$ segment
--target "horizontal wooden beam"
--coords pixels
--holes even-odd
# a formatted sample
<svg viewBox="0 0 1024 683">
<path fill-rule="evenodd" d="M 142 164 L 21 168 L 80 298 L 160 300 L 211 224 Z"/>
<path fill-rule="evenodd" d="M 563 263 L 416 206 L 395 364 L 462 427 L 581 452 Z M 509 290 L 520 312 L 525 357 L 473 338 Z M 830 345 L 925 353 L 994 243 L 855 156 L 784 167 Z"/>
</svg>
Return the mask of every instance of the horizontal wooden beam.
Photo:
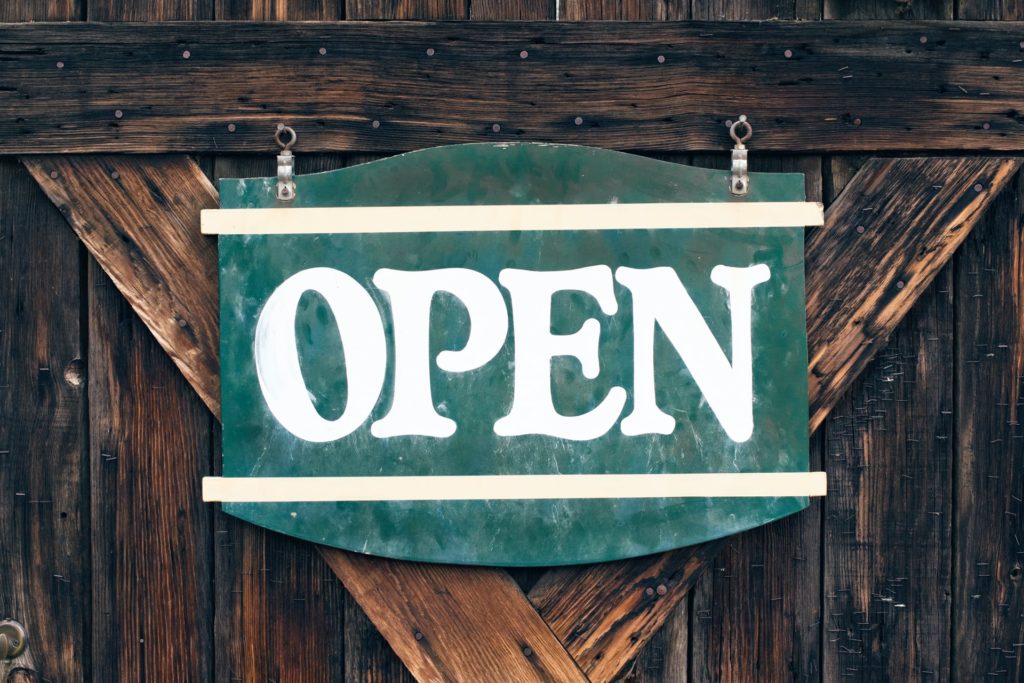
<svg viewBox="0 0 1024 683">
<path fill-rule="evenodd" d="M 397 151 L 455 142 L 534 140 L 648 151 L 719 150 L 731 146 L 724 122 L 742 112 L 754 122 L 754 150 L 818 151 L 889 150 L 1024 150 L 1024 24 L 1016 22 L 512 23 L 301 23 L 263 24 L 214 22 L 161 24 L 0 24 L 0 133 L 5 153 L 101 152 L 271 152 L 275 125 L 284 121 L 298 131 L 299 169 L 302 151 Z"/>
</svg>

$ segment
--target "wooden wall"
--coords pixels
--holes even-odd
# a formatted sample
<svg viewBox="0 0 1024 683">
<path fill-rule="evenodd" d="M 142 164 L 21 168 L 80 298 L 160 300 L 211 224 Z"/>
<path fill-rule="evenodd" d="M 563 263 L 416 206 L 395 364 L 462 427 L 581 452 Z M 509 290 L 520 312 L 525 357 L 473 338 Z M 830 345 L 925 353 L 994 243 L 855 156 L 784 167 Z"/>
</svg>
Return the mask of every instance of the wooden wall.
<svg viewBox="0 0 1024 683">
<path fill-rule="evenodd" d="M 199 502 L 199 478 L 219 468 L 219 426 L 19 163 L 0 156 L 0 614 L 31 623 L 35 673 L 23 680 L 270 681 L 312 680 L 387 683 L 411 678 L 312 547 L 234 520 Z M 1024 401 L 1024 186 L 1018 177 L 812 441 L 813 465 L 828 471 L 832 493 L 800 515 L 736 537 L 626 675 L 636 681 L 1024 681 L 1024 433 L 1017 421 Z M 0 4 L 0 21 L 54 21 L 457 19 L 643 20 L 840 19 L 1024 19 L 1024 8 L 1014 3 L 950 0 L 436 0 L 20 0 Z M 807 174 L 809 196 L 833 200 L 865 156 L 759 155 L 754 147 L 753 170 L 798 170 Z M 272 174 L 270 155 L 204 157 L 200 162 L 212 177 Z M 362 155 L 300 156 L 301 173 L 365 161 Z M 725 156 L 692 158 L 682 148 L 670 159 L 721 167 Z"/>
</svg>

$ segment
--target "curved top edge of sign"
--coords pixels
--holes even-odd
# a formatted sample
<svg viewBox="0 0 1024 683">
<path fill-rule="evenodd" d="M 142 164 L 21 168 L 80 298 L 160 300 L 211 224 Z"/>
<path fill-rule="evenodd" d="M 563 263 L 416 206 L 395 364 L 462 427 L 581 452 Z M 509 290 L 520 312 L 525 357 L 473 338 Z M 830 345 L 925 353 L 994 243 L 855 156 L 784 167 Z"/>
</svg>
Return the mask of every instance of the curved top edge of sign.
<svg viewBox="0 0 1024 683">
<path fill-rule="evenodd" d="M 752 172 L 748 195 L 734 196 L 729 189 L 730 171 L 692 166 L 633 154 L 593 147 L 533 142 L 475 143 L 427 148 L 333 170 L 295 176 L 296 195 L 293 201 L 281 202 L 276 199 L 277 177 L 223 178 L 218 181 L 224 208 L 251 208 L 324 206 L 308 198 L 330 192 L 337 206 L 411 206 L 423 204 L 422 195 L 429 189 L 430 205 L 465 205 L 467 195 L 473 197 L 473 204 L 563 204 L 566 181 L 576 184 L 575 204 L 614 204 L 619 202 L 617 187 L 635 203 L 679 202 L 682 186 L 696 191 L 686 193 L 693 202 L 751 203 L 781 200 L 796 201 L 805 200 L 804 174 Z M 495 178 L 522 177 L 522 187 L 494 187 Z M 297 171 L 302 169 L 302 152 L 298 150 Z M 503 167 L 505 173 L 493 173 L 495 165 Z"/>
</svg>

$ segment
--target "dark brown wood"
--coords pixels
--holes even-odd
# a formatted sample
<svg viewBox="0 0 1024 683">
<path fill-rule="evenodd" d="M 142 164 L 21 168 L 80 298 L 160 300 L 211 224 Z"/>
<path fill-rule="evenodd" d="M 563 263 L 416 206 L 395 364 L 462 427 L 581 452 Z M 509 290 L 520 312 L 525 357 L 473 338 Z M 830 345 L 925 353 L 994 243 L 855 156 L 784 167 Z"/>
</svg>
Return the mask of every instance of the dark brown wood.
<svg viewBox="0 0 1024 683">
<path fill-rule="evenodd" d="M 84 262 L 82 250 L 27 172 L 14 159 L 0 159 L 0 619 L 15 618 L 27 628 L 30 639 L 26 652 L 11 662 L 0 661 L 0 681 L 27 683 L 31 680 L 83 680 L 89 676 L 91 606 L 87 588 L 91 580 L 89 528 L 90 522 L 87 455 L 85 334 L 82 329 Z M 83 17 L 81 0 L 26 0 L 0 4 L 0 22 L 57 20 L 72 21 Z"/>
<path fill-rule="evenodd" d="M 469 4 L 463 0 L 344 0 L 346 7 L 346 18 L 354 20 L 377 19 L 375 20 L 411 20 L 450 19 L 465 19 Z"/>
<path fill-rule="evenodd" d="M 144 324 L 95 262 L 89 263 L 89 430 L 92 515 L 92 585 L 93 679 L 205 680 L 211 675 L 213 623 L 211 605 L 210 511 L 201 499 L 200 481 L 210 470 L 211 416 Z"/>
<path fill-rule="evenodd" d="M 703 574 L 693 592 L 691 608 L 692 662 L 692 681 L 730 681 L 815 680 L 820 672 L 821 498 L 815 498 L 809 509 L 783 520 L 729 538 L 727 548 Z M 822 170 L 820 157 L 795 157 L 765 158 L 753 157 L 753 170 L 803 172 L 808 200 L 822 200 Z M 810 470 L 821 470 L 821 438 L 810 439 Z M 726 168 L 729 160 L 723 155 L 715 159 L 697 159 L 698 164 Z M 807 270 L 815 269 L 815 253 L 809 250 Z M 816 315 L 810 308 L 807 316 Z"/>
<path fill-rule="evenodd" d="M 831 20 L 881 20 L 885 19 L 912 20 L 953 19 L 953 0 L 824 0 L 824 18 Z"/>
<path fill-rule="evenodd" d="M 361 606 L 374 609 L 373 622 L 420 681 L 588 681 L 506 572 L 477 568 L 390 561 L 354 553 L 331 551 L 323 555 Z"/>
<path fill-rule="evenodd" d="M 215 0 L 215 15 L 217 20 L 244 21 L 332 21 L 344 18 L 344 0 Z"/>
<path fill-rule="evenodd" d="M 81 680 L 89 675 L 89 507 L 85 415 L 86 367 L 80 322 L 82 255 L 73 234 L 24 168 L 13 159 L 0 159 L 0 619 L 13 617 L 25 625 L 31 638 L 28 650 L 11 664 L 0 661 L 0 681 L 6 681 L 11 670 L 22 669 L 40 679 Z"/>
<path fill-rule="evenodd" d="M 827 433 L 826 466 L 830 479 L 830 495 L 826 500 L 824 618 L 825 637 L 824 668 L 825 680 L 949 680 L 950 583 L 952 499 L 953 357 L 954 289 L 952 285 L 952 263 L 947 263 L 851 390 L 843 397 L 819 433 Z M 838 158 L 830 162 L 831 189 L 839 191 L 865 160 Z"/>
<path fill-rule="evenodd" d="M 793 151 L 900 149 L 1020 150 L 1024 139 L 1020 102 L 1024 100 L 1019 25 L 1008 23 L 845 23 L 774 22 L 756 25 L 733 22 L 676 24 L 462 23 L 225 24 L 207 23 L 153 25 L 12 25 L 0 27 L 5 66 L 0 75 L 0 132 L 10 153 L 66 152 L 269 151 L 273 126 L 284 120 L 300 131 L 300 151 L 393 151 L 453 142 L 533 139 L 650 151 L 717 150 L 729 146 L 724 121 L 744 111 L 755 123 L 754 149 Z M 589 123 L 575 126 L 577 115 Z"/>
<path fill-rule="evenodd" d="M 1000 192 L 1019 167 L 1018 159 L 952 158 L 948 159 L 872 159 L 827 210 L 826 229 L 814 232 L 807 241 L 807 253 L 815 252 L 817 260 L 807 273 L 807 306 L 817 314 L 808 318 L 810 377 L 811 429 L 816 429 L 856 376 L 865 368 L 912 305 L 927 288 L 970 231 L 994 196 Z"/>
<path fill-rule="evenodd" d="M 217 255 L 215 239 L 195 236 L 193 225 L 181 221 L 182 216 L 198 216 L 201 209 L 216 207 L 216 192 L 200 168 L 180 157 L 43 157 L 26 160 L 26 166 L 61 211 L 124 296 L 128 298 L 163 347 L 215 415 L 219 415 L 219 316 L 215 305 L 192 309 L 191 301 L 217 301 Z M 133 197 L 129 205 L 120 199 L 126 196 Z"/>
<path fill-rule="evenodd" d="M 84 0 L 20 0 L 16 2 L 7 2 L 0 4 L 0 22 L 67 21 L 74 21 L 84 18 Z"/>
<path fill-rule="evenodd" d="M 1024 408 L 1024 267 L 1024 179 L 1019 175 L 1010 190 L 997 200 L 990 213 L 963 247 L 956 263 L 957 312 L 956 343 L 956 448 L 955 481 L 957 513 L 954 530 L 952 676 L 959 680 L 1016 681 L 1024 679 L 1024 544 L 1024 432 L 1019 425 Z M 958 15 L 966 19 L 1024 20 L 1024 5 L 1018 2 L 987 2 L 980 0 L 959 0 Z"/>
<path fill-rule="evenodd" d="M 696 546 L 624 561 L 552 569 L 530 591 L 530 600 L 555 634 L 561 640 L 591 681 L 598 682 L 611 681 L 635 656 L 664 623 L 718 551 L 720 542 L 712 542 Z"/>
<path fill-rule="evenodd" d="M 1021 426 L 1024 403 L 1024 197 L 1024 180 L 1018 176 L 1011 189 L 998 199 L 989 214 L 965 244 L 956 268 L 957 307 L 956 318 L 956 427 L 957 457 L 955 479 L 957 508 L 953 592 L 954 631 L 952 677 L 957 680 L 1016 681 L 1024 679 L 1024 513 L 1024 430 Z"/>
<path fill-rule="evenodd" d="M 118 22 L 188 21 L 213 19 L 214 0 L 85 0 L 87 4 L 88 16 L 89 21 Z"/>
</svg>

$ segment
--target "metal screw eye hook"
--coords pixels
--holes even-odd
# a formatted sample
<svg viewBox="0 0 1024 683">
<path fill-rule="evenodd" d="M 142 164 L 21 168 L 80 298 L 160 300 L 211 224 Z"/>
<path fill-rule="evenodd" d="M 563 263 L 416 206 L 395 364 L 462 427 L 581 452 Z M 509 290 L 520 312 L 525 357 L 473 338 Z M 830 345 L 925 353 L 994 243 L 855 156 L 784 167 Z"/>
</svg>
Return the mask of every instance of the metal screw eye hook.
<svg viewBox="0 0 1024 683">
<path fill-rule="evenodd" d="M 730 127 L 729 132 L 732 139 L 736 143 L 732 151 L 732 157 L 730 187 L 730 192 L 734 195 L 741 196 L 747 194 L 749 189 L 748 160 L 748 151 L 745 144 L 752 136 L 753 130 L 745 115 L 740 115 L 737 120 Z M 745 131 L 741 136 L 739 131 L 745 127 Z"/>
<path fill-rule="evenodd" d="M 275 140 L 281 149 L 281 153 L 277 157 L 278 176 L 277 189 L 277 200 L 282 201 L 291 201 L 295 198 L 296 190 L 294 179 L 294 164 L 295 158 L 291 150 L 297 139 L 297 134 L 294 129 L 283 124 L 279 124 L 275 133 Z M 287 135 L 287 141 L 283 137 Z"/>
<path fill-rule="evenodd" d="M 25 651 L 27 643 L 27 634 L 24 627 L 19 623 L 12 620 L 0 622 L 0 661 L 8 661 L 14 659 Z"/>
</svg>

